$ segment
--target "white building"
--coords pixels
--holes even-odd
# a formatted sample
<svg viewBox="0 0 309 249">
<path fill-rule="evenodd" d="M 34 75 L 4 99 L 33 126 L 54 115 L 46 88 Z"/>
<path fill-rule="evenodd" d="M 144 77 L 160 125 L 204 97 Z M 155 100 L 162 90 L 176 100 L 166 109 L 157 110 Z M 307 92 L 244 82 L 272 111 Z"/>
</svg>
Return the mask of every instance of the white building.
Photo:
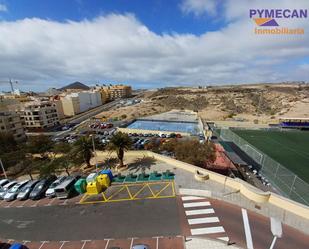
<svg viewBox="0 0 309 249">
<path fill-rule="evenodd" d="M 99 91 L 83 91 L 81 92 L 71 93 L 62 98 L 63 111 L 65 116 L 73 116 L 79 113 L 84 112 L 88 110 L 96 107 L 102 105 L 101 95 Z"/>
</svg>

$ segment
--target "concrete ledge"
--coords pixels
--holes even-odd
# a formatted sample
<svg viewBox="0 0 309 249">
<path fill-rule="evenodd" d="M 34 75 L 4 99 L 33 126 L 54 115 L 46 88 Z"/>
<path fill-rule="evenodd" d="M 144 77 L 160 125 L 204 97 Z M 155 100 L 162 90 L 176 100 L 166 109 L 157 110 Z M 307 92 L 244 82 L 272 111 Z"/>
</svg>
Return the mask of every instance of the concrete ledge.
<svg viewBox="0 0 309 249">
<path fill-rule="evenodd" d="M 198 169 L 197 171 L 196 169 L 195 174 L 194 176 L 196 180 L 200 181 L 204 181 L 209 179 L 209 175 L 204 173 L 201 173 Z"/>
</svg>

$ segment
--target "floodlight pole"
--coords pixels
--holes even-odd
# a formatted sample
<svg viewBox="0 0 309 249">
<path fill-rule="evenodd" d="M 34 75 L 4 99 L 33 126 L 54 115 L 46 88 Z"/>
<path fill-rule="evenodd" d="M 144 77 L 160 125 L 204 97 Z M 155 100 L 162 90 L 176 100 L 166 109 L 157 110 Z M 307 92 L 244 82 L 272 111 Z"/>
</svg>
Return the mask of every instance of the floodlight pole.
<svg viewBox="0 0 309 249">
<path fill-rule="evenodd" d="M 98 173 L 98 164 L 96 150 L 95 148 L 94 137 L 95 136 L 91 135 L 92 139 L 92 144 L 95 157 L 96 169 L 96 173 Z"/>
<path fill-rule="evenodd" d="M 7 178 L 6 172 L 3 165 L 2 161 L 0 158 L 0 162 L 2 170 L 4 174 L 5 178 Z"/>
<path fill-rule="evenodd" d="M 277 236 L 274 236 L 273 240 L 272 241 L 271 245 L 269 249 L 273 249 L 276 241 L 277 240 Z"/>
</svg>

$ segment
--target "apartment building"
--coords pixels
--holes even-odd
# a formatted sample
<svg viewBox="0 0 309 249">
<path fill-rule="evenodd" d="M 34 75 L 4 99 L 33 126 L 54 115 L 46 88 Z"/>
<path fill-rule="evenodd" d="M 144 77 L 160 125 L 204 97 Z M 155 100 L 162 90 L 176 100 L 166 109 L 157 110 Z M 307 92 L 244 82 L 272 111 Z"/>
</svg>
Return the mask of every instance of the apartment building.
<svg viewBox="0 0 309 249">
<path fill-rule="evenodd" d="M 27 104 L 24 108 L 22 118 L 23 116 L 24 125 L 26 129 L 30 130 L 41 131 L 46 130 L 53 127 L 57 125 L 59 125 L 59 119 L 56 106 L 55 104 L 47 101 L 45 102 L 35 102 Z"/>
<path fill-rule="evenodd" d="M 112 85 L 110 86 L 104 86 L 102 87 L 102 91 L 105 91 L 107 94 L 110 100 L 112 100 L 120 98 L 126 98 L 131 96 L 132 94 L 132 90 L 131 86 L 121 85 Z"/>
<path fill-rule="evenodd" d="M 101 95 L 101 99 L 103 104 L 111 100 L 113 100 L 121 98 L 126 98 L 131 96 L 132 94 L 132 90 L 131 86 L 119 85 L 111 85 L 105 86 L 107 85 L 99 86 L 97 85 L 94 89 L 97 91 L 99 91 Z"/>
<path fill-rule="evenodd" d="M 24 128 L 23 129 L 21 118 L 19 114 L 15 112 L 11 112 L 8 111 L 4 112 L 0 112 L 0 132 L 4 132 L 11 133 L 16 141 L 21 141 L 26 139 Z"/>
<path fill-rule="evenodd" d="M 98 91 L 83 91 L 81 92 L 71 93 L 61 98 L 63 108 L 63 112 L 65 116 L 73 116 L 77 114 L 81 113 L 96 107 L 102 105 L 102 101 L 100 92 Z"/>
</svg>

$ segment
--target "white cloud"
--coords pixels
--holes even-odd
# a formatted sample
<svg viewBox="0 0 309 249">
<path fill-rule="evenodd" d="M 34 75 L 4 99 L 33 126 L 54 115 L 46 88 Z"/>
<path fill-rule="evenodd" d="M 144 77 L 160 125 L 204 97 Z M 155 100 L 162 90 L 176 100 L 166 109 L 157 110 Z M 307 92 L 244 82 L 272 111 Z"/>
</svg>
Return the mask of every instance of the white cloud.
<svg viewBox="0 0 309 249">
<path fill-rule="evenodd" d="M 8 10 L 6 6 L 6 5 L 0 3 L 0 12 L 7 12 Z"/>
<path fill-rule="evenodd" d="M 174 85 L 236 83 L 283 81 L 297 79 L 309 80 L 309 73 L 290 62 L 295 61 L 302 61 L 309 56 L 309 22 L 299 22 L 306 29 L 305 35 L 291 36 L 253 35 L 254 25 L 245 12 L 235 12 L 229 11 L 230 15 L 233 20 L 225 27 L 220 30 L 209 32 L 199 36 L 191 34 L 156 34 L 150 30 L 132 15 L 122 15 L 112 14 L 91 20 L 59 22 L 34 18 L 21 20 L 13 22 L 0 21 L 0 35 L 6 39 L 0 39 L 0 81 L 11 77 L 17 79 L 24 88 L 36 86 L 41 89 L 45 89 L 53 85 L 58 86 L 77 80 L 84 82 L 93 83 L 99 80 L 106 81 L 136 83 L 144 86 L 148 84 L 151 88 L 167 85 Z"/>
<path fill-rule="evenodd" d="M 217 13 L 217 7 L 221 1 L 219 0 L 183 0 L 180 6 L 182 11 L 185 13 L 192 13 L 196 15 L 197 16 L 199 16 L 206 13 L 212 15 L 218 14 Z"/>
</svg>

